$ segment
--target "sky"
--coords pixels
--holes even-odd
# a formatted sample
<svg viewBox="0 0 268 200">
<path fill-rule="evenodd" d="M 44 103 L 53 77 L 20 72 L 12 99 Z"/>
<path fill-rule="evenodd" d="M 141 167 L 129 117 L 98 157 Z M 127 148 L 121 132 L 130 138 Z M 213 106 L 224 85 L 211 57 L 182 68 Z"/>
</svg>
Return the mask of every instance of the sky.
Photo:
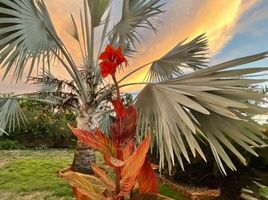
<svg viewBox="0 0 268 200">
<path fill-rule="evenodd" d="M 135 59 L 130 60 L 128 68 L 120 76 L 144 64 L 159 58 L 175 46 L 179 42 L 186 38 L 191 39 L 202 33 L 206 33 L 208 39 L 209 49 L 210 65 L 214 64 L 238 57 L 249 55 L 268 50 L 268 0 L 172 0 L 161 0 L 167 4 L 163 7 L 166 11 L 161 17 L 162 23 L 157 25 L 158 30 L 157 34 L 146 31 L 141 32 L 144 38 L 143 44 L 138 46 L 138 52 L 135 56 Z M 74 13 L 76 18 L 82 5 L 82 0 L 45 0 L 53 21 L 59 34 L 67 44 L 78 63 L 80 62 L 77 47 L 72 41 L 65 30 L 66 25 L 70 17 L 70 12 Z M 16 86 L 7 82 L 0 84 L 0 93 L 8 92 L 16 90 L 16 92 L 28 90 L 28 91 L 33 89 L 20 84 Z M 113 10 L 112 14 L 116 20 L 119 16 L 122 0 L 113 0 Z M 139 82 L 143 80 L 147 72 L 147 68 L 128 79 L 128 82 Z M 66 72 L 59 66 L 53 67 L 53 73 L 61 77 L 67 77 Z M 268 66 L 268 59 L 252 64 L 255 66 Z"/>
</svg>

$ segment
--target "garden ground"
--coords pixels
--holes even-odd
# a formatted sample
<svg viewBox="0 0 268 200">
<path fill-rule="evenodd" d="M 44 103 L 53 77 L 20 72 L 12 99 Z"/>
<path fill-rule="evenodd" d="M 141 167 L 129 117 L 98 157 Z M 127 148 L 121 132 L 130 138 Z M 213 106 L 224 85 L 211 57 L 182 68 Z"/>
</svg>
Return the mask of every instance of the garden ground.
<svg viewBox="0 0 268 200">
<path fill-rule="evenodd" d="M 55 200 L 73 200 L 74 198 L 70 186 L 65 182 L 56 176 L 59 170 L 68 166 L 72 162 L 73 156 L 73 150 L 58 150 L 51 149 L 47 150 L 4 150 L 0 151 L 0 200 L 34 200 L 38 199 Z M 187 200 L 184 197 L 165 185 L 160 185 L 160 189 L 161 193 L 177 200 Z M 97 156 L 97 161 L 101 166 L 103 163 L 101 156 Z"/>
</svg>

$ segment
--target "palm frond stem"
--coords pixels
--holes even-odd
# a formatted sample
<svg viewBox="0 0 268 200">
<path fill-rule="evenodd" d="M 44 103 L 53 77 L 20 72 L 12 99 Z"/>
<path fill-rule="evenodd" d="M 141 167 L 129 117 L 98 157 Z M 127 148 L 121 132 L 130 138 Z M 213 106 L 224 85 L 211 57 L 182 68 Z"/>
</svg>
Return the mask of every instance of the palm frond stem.
<svg viewBox="0 0 268 200">
<path fill-rule="evenodd" d="M 64 44 L 61 40 L 59 40 L 57 36 L 51 31 L 47 28 L 49 33 L 54 39 L 56 43 L 60 49 L 64 56 L 68 62 L 74 74 L 74 80 L 79 88 L 80 88 L 81 92 L 81 98 L 84 104 L 85 103 L 87 102 L 87 98 L 86 89 L 82 81 L 81 76 L 72 57 Z"/>
<path fill-rule="evenodd" d="M 90 64 L 90 68 L 94 67 L 93 66 L 94 61 L 93 60 L 94 56 L 93 55 L 94 51 L 93 53 L 94 45 L 94 37 L 95 39 L 94 34 L 94 28 L 91 24 L 91 45 L 90 58 L 90 62 L 89 60 Z M 91 23 L 92 25 L 92 22 Z"/>
<path fill-rule="evenodd" d="M 91 42 L 90 38 L 89 29 L 90 31 L 89 24 L 89 20 L 88 5 L 86 0 L 82 1 L 84 2 L 84 9 L 85 27 L 86 43 L 87 50 L 86 54 L 87 52 L 87 59 L 91 58 L 90 57 L 90 52 L 93 50 L 89 48 L 91 47 L 90 40 Z M 88 60 L 86 60 L 87 64 L 88 62 Z M 88 68 L 88 64 L 86 65 Z"/>
<path fill-rule="evenodd" d="M 149 83 L 147 82 L 135 82 L 137 83 L 132 83 L 124 84 L 119 86 L 120 88 L 132 86 L 137 85 L 146 85 Z"/>
<path fill-rule="evenodd" d="M 154 62 L 156 61 L 151 61 L 153 62 L 149 62 L 143 65 L 132 71 L 126 75 L 118 81 L 118 85 L 120 83 L 135 73 L 140 70 L 153 63 Z"/>
</svg>

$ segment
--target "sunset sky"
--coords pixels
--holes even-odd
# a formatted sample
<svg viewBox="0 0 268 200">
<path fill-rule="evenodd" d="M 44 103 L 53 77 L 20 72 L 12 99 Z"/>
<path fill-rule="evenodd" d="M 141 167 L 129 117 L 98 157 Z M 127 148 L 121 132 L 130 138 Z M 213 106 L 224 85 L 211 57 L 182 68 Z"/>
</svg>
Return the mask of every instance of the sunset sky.
<svg viewBox="0 0 268 200">
<path fill-rule="evenodd" d="M 157 26 L 159 31 L 156 35 L 154 33 L 146 31 L 142 33 L 145 41 L 142 46 L 138 46 L 138 52 L 134 59 L 130 60 L 130 64 L 125 73 L 143 64 L 154 60 L 160 57 L 182 40 L 188 37 L 190 39 L 202 33 L 206 33 L 209 41 L 210 55 L 211 59 L 210 63 L 213 64 L 237 57 L 256 53 L 268 50 L 268 0 L 173 0 L 162 0 L 167 3 L 164 8 L 167 11 L 161 16 L 162 23 Z M 70 38 L 64 30 L 64 28 L 69 19 L 69 13 L 72 12 L 76 15 L 83 4 L 81 0 L 45 0 L 59 34 L 67 41 L 67 45 L 71 47 L 71 51 L 79 63 L 79 56 L 76 51 L 77 47 L 72 43 Z M 13 86 L 6 82 L 0 85 L 0 92 L 16 90 L 20 90 L 24 88 L 20 83 L 19 87 Z M 112 13 L 115 19 L 119 17 L 118 14 L 121 8 L 122 0 L 114 0 Z M 145 69 L 131 78 L 128 82 L 138 81 L 142 81 L 147 71 Z M 56 65 L 53 70 L 54 74 L 63 77 L 67 76 L 64 70 Z M 268 66 L 268 59 L 258 62 L 254 65 L 261 66 Z"/>
</svg>

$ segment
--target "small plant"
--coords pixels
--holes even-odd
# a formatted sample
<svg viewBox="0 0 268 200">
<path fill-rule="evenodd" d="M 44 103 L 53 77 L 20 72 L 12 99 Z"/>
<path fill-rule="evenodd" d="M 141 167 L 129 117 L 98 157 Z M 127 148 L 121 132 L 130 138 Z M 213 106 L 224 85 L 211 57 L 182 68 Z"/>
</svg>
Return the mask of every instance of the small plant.
<svg viewBox="0 0 268 200">
<path fill-rule="evenodd" d="M 48 149 L 47 145 L 43 144 L 45 145 L 40 145 L 34 148 L 36 150 L 47 150 Z"/>
<path fill-rule="evenodd" d="M 111 76 L 114 82 L 116 90 L 116 97 L 111 99 L 116 115 L 116 119 L 110 128 L 111 128 L 111 136 L 109 137 L 103 133 L 98 128 L 94 131 L 88 131 L 70 127 L 74 134 L 82 141 L 91 147 L 99 151 L 104 155 L 104 159 L 107 165 L 112 168 L 116 175 L 116 179 L 115 181 L 111 178 L 106 170 L 93 163 L 92 168 L 96 176 L 80 174 L 69 169 L 60 172 L 59 175 L 70 183 L 78 200 L 96 199 L 109 200 L 122 200 L 129 197 L 132 200 L 138 200 L 143 199 L 150 200 L 161 199 L 165 200 L 170 198 L 160 195 L 158 181 L 147 155 L 150 146 L 151 136 L 149 131 L 144 141 L 136 148 L 134 140 L 135 141 L 137 121 L 137 112 L 135 107 L 131 105 L 127 106 L 124 105 L 120 94 L 120 89 L 117 82 L 115 74 L 117 68 L 124 63 L 127 65 L 127 61 L 122 53 L 121 47 L 116 50 L 110 45 L 108 45 L 104 53 L 100 54 L 100 59 L 104 61 L 100 65 L 101 69 L 101 73 L 103 77 Z"/>
</svg>

